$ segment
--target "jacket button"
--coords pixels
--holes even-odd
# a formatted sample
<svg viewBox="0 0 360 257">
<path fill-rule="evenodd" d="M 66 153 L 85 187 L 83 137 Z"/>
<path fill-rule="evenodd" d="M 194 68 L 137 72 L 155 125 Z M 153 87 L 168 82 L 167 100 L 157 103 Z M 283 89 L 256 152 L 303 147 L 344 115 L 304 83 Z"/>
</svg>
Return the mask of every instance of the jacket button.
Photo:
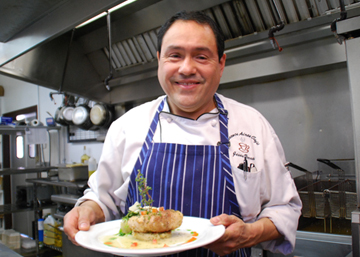
<svg viewBox="0 0 360 257">
<path fill-rule="evenodd" d="M 167 118 L 167 122 L 170 123 L 171 123 L 173 119 L 171 118 Z"/>
<path fill-rule="evenodd" d="M 216 120 L 212 120 L 211 122 L 211 126 L 215 127 L 217 123 L 217 121 Z"/>
</svg>

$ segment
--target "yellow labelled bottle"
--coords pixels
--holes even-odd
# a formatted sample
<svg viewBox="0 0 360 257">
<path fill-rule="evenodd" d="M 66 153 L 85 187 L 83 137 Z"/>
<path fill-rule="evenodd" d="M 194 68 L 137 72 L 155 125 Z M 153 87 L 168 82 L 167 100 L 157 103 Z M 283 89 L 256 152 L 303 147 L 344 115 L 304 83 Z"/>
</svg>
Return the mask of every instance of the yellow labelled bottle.
<svg viewBox="0 0 360 257">
<path fill-rule="evenodd" d="M 81 163 L 86 164 L 88 164 L 88 160 L 90 159 L 90 156 L 86 154 L 86 146 L 84 146 L 83 153 L 83 155 L 81 157 Z"/>
<path fill-rule="evenodd" d="M 61 247 L 62 245 L 62 237 L 61 233 L 63 233 L 57 228 L 59 227 L 61 223 L 55 219 L 52 215 L 49 215 L 45 218 L 44 223 L 44 244 L 49 245 L 53 245 L 57 247 Z"/>
</svg>

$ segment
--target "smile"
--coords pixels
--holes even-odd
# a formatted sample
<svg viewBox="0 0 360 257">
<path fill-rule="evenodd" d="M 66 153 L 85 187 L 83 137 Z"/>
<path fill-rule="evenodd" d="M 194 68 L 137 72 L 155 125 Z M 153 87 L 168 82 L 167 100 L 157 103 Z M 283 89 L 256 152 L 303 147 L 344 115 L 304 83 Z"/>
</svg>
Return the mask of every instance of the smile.
<svg viewBox="0 0 360 257">
<path fill-rule="evenodd" d="M 188 86 L 200 84 L 199 82 L 184 83 L 182 82 L 176 82 L 176 84 L 183 85 L 184 86 Z"/>
</svg>

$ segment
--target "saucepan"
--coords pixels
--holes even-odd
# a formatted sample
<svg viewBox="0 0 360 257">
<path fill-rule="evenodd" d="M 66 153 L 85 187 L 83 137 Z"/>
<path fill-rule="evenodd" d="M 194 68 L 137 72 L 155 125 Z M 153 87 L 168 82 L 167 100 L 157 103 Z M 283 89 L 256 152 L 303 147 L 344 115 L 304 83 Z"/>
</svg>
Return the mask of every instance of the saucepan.
<svg viewBox="0 0 360 257">
<path fill-rule="evenodd" d="M 95 130 L 99 128 L 95 126 L 94 125 L 90 118 L 90 113 L 89 100 L 85 100 L 84 103 L 77 105 L 74 110 L 72 114 L 72 120 L 74 124 L 75 125 L 84 130 Z"/>
<path fill-rule="evenodd" d="M 96 103 L 91 109 L 90 114 L 90 119 L 93 124 L 99 127 L 104 128 L 108 128 L 113 120 L 113 109 L 111 106 L 100 103 Z"/>
<path fill-rule="evenodd" d="M 75 97 L 70 95 L 65 95 L 65 105 L 61 110 L 61 114 L 63 118 L 63 119 L 67 125 L 73 125 L 72 116 L 73 110 L 74 112 L 75 104 Z"/>
<path fill-rule="evenodd" d="M 67 124 L 64 119 L 62 115 L 62 110 L 63 106 L 61 106 L 57 108 L 55 113 L 54 118 L 56 123 L 64 126 L 67 125 Z"/>
<path fill-rule="evenodd" d="M 59 124 L 65 126 L 74 124 L 72 122 L 72 112 L 74 108 L 74 104 L 75 98 L 72 96 L 66 95 L 65 93 L 62 105 L 57 109 L 54 116 L 55 122 Z"/>
</svg>

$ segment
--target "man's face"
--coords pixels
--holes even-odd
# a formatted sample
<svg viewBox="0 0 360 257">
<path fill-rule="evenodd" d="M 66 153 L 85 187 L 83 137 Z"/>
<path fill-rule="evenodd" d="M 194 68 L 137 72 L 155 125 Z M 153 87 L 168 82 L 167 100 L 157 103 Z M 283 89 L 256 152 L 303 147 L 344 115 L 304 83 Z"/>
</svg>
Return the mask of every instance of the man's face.
<svg viewBox="0 0 360 257">
<path fill-rule="evenodd" d="M 161 56 L 158 52 L 158 79 L 163 89 L 168 96 L 168 102 L 172 113 L 182 116 L 194 119 L 198 118 L 201 114 L 211 111 L 215 106 L 213 96 L 217 89 L 224 69 L 226 56 L 224 54 L 220 61 L 218 56 L 215 35 L 208 25 L 199 24 L 193 21 L 186 21 L 178 20 L 168 29 L 163 38 L 161 49 Z"/>
</svg>

